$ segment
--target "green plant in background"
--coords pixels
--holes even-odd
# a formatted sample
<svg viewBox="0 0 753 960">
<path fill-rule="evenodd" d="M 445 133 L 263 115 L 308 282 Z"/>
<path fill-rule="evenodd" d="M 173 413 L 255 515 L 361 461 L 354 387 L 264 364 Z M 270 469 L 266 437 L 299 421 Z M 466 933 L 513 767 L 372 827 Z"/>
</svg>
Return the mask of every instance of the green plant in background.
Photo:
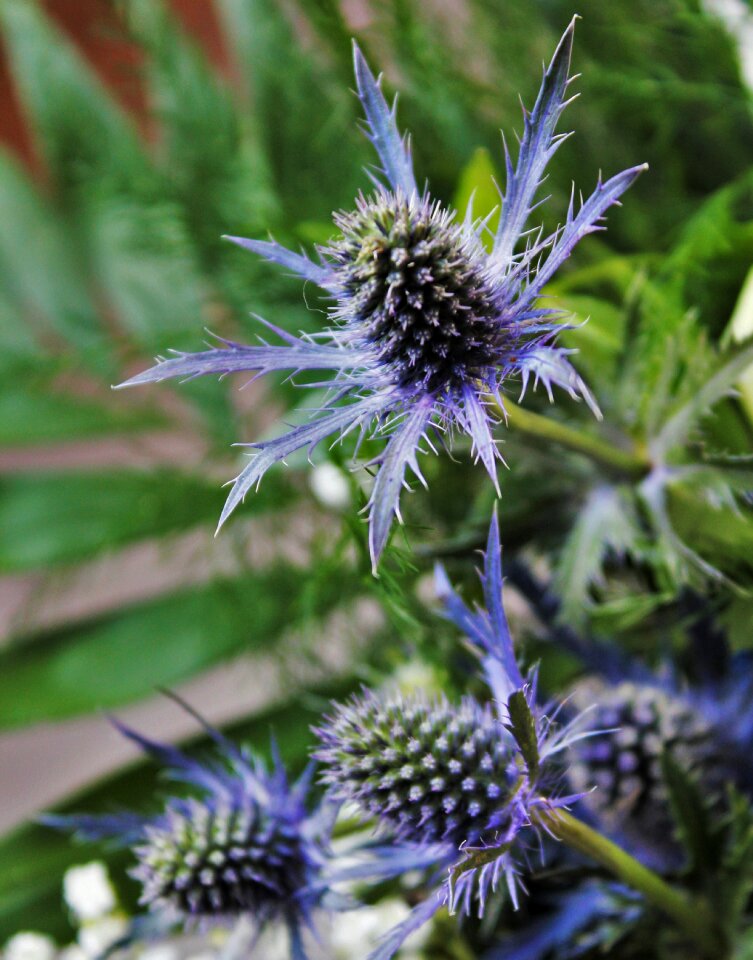
<svg viewBox="0 0 753 960">
<path fill-rule="evenodd" d="M 375 594 L 388 612 L 371 645 L 353 652 L 341 681 L 273 713 L 285 760 L 302 763 L 311 741 L 306 732 L 329 696 L 345 696 L 364 670 L 376 685 L 417 649 L 441 687 L 466 689 L 468 665 L 450 632 L 427 614 L 413 593 L 432 554 L 444 553 L 453 576 L 472 583 L 473 551 L 483 536 L 491 496 L 464 450 L 426 465 L 431 494 L 405 501 L 411 560 L 399 535 L 387 549 L 379 582 L 369 577 L 358 486 L 343 519 L 316 506 L 300 461 L 263 488 L 213 547 L 209 539 L 223 499 L 218 482 L 233 471 L 229 443 L 258 436 L 299 399 L 289 383 L 275 384 L 246 411 L 226 385 L 198 381 L 170 394 L 113 398 L 108 386 L 169 347 L 193 349 L 202 326 L 239 340 L 255 333 L 248 309 L 285 320 L 289 333 L 319 327 L 296 282 L 218 241 L 221 233 L 266 236 L 294 246 L 330 240 L 329 211 L 350 204 L 370 156 L 354 129 L 357 101 L 347 93 L 351 36 L 402 90 L 401 115 L 415 134 L 415 160 L 440 198 L 462 210 L 475 188 L 474 214 L 484 217 L 497 201 L 485 189 L 499 153 L 498 127 L 519 128 L 518 87 L 532 104 L 538 78 L 529 66 L 546 58 L 573 10 L 562 2 L 515 5 L 469 0 L 461 18 L 447 18 L 442 8 L 398 0 L 374 6 L 367 30 L 354 30 L 337 3 L 300 0 L 292 4 L 221 0 L 215 4 L 238 72 L 233 84 L 221 77 L 161 3 L 127 1 L 118 7 L 143 56 L 143 79 L 154 114 L 154 139 L 147 145 L 77 52 L 34 2 L 5 0 L 0 17 L 11 69 L 45 168 L 44 185 L 35 184 L 6 153 L 0 156 L 0 308 L 2 436 L 6 445 L 44 453 L 52 444 L 118 442 L 116 465 L 14 471 L 0 477 L 0 569 L 15 576 L 45 570 L 52 585 L 88 578 L 102 557 L 127 557 L 146 543 L 159 543 L 162 566 L 176 573 L 159 593 L 27 630 L 24 615 L 0 653 L 0 720 L 6 730 L 133 702 L 243 652 L 285 649 L 287 658 L 318 657 L 333 611 Z M 542 415 L 540 400 L 510 406 L 501 530 L 509 558 L 518 553 L 553 574 L 565 621 L 609 634 L 612 643 L 655 661 L 670 654 L 684 671 L 689 654 L 679 628 L 689 584 L 720 614 L 737 649 L 750 646 L 750 410 L 729 395 L 751 361 L 741 335 L 725 335 L 750 266 L 753 242 L 749 160 L 753 139 L 749 95 L 741 83 L 732 40 L 713 16 L 689 0 L 656 3 L 580 5 L 579 99 L 569 110 L 578 137 L 561 150 L 550 182 L 553 228 L 565 212 L 572 178 L 586 182 L 638 155 L 652 166 L 604 239 L 592 238 L 548 291 L 587 325 L 565 334 L 579 372 L 593 388 L 605 419 L 597 426 L 570 403 Z M 4 876 L 0 884 L 0 940 L 29 925 L 61 935 L 67 924 L 58 904 L 61 872 L 81 856 L 60 838 L 29 826 L 2 841 Z M 716 846 L 744 918 L 746 803 L 738 800 Z M 76 800 L 77 809 L 139 803 L 152 789 L 140 766 Z M 541 683 L 558 692 L 582 667 L 530 627 L 530 651 L 545 653 Z M 439 939 L 433 957 L 483 951 L 495 936 L 489 914 L 483 928 Z M 149 467 L 148 436 L 193 436 L 198 452 Z M 303 548 L 264 551 L 256 541 L 285 529 L 296 544 L 307 511 L 320 518 Z M 240 732 L 263 750 L 270 719 L 249 717 Z M 186 544 L 209 560 L 198 578 L 184 561 Z M 611 928 L 615 958 L 636 949 Z M 674 950 L 648 933 L 646 950 Z M 746 328 L 741 298 L 734 329 Z M 312 117 L 328 118 L 312 136 Z M 648 913 L 640 929 L 662 923 Z"/>
</svg>

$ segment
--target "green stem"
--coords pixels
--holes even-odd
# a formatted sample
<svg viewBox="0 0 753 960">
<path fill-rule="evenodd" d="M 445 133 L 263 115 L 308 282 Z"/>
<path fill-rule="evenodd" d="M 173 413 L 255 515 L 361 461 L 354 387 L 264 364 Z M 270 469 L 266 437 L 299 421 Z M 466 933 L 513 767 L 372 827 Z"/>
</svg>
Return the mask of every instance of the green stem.
<svg viewBox="0 0 753 960">
<path fill-rule="evenodd" d="M 671 917 L 705 956 L 718 960 L 727 954 L 716 929 L 713 917 L 705 904 L 674 888 L 658 875 L 644 866 L 619 847 L 566 811 L 542 805 L 533 812 L 533 820 L 567 845 L 594 860 L 632 888 L 643 894 L 648 901 Z"/>
<path fill-rule="evenodd" d="M 641 478 L 650 471 L 650 461 L 639 453 L 624 450 L 602 439 L 581 432 L 551 418 L 545 417 L 514 404 L 508 404 L 504 411 L 508 424 L 513 428 L 529 435 L 557 443 L 567 448 L 583 454 L 601 465 L 633 478 Z"/>
</svg>

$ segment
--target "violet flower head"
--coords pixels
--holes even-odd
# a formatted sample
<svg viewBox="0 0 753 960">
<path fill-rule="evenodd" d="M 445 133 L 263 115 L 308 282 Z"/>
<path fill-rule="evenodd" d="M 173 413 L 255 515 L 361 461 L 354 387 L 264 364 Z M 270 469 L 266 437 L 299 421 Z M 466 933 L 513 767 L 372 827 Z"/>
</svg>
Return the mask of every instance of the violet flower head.
<svg viewBox="0 0 753 960">
<path fill-rule="evenodd" d="M 281 922 L 288 927 L 293 958 L 304 960 L 303 932 L 313 925 L 313 913 L 328 893 L 323 874 L 329 863 L 328 845 L 336 811 L 329 802 L 314 807 L 306 800 L 313 767 L 291 785 L 276 752 L 271 768 L 209 727 L 205 727 L 217 745 L 217 757 L 201 762 L 175 748 L 148 739 L 119 723 L 121 732 L 164 766 L 165 775 L 188 785 L 195 795 L 170 797 L 160 813 L 148 817 L 137 814 L 46 816 L 42 821 L 56 828 L 73 831 L 80 840 L 111 838 L 132 848 L 138 862 L 131 874 L 142 884 L 141 904 L 169 919 L 189 924 L 232 919 L 245 914 L 253 919 L 259 932 L 270 922 Z"/>
<path fill-rule="evenodd" d="M 502 394 L 516 379 L 524 392 L 529 382 L 541 382 L 551 398 L 555 384 L 574 397 L 582 396 L 598 415 L 596 404 L 567 358 L 568 351 L 552 345 L 561 324 L 561 313 L 540 297 L 545 286 L 582 237 L 601 228 L 603 216 L 646 166 L 632 167 L 597 185 L 593 194 L 578 206 L 573 194 L 565 222 L 549 236 L 527 226 L 547 164 L 567 135 L 554 133 L 561 114 L 570 100 L 570 62 L 575 20 L 565 32 L 546 71 L 534 108 L 526 117 L 516 163 L 505 146 L 506 186 L 490 253 L 483 244 L 490 229 L 468 212 L 463 220 L 417 187 L 408 141 L 397 132 L 395 108 L 390 109 L 358 48 L 354 47 L 356 85 L 366 118 L 366 130 L 380 159 L 372 194 L 359 196 L 354 211 L 334 216 L 338 235 L 312 259 L 271 242 L 232 237 L 227 238 L 317 284 L 332 300 L 328 326 L 315 336 L 297 336 L 267 323 L 281 343 L 246 346 L 223 340 L 219 347 L 196 353 L 178 353 L 125 382 L 123 386 L 247 370 L 258 376 L 273 371 L 330 371 L 330 393 L 322 408 L 307 422 L 274 439 L 252 444 L 256 452 L 235 480 L 219 521 L 221 525 L 268 469 L 298 449 L 311 449 L 330 435 L 341 438 L 352 432 L 385 440 L 369 504 L 370 548 L 374 568 L 386 543 L 408 468 L 423 482 L 417 459 L 422 444 L 458 431 L 470 436 L 474 451 L 497 485 L 497 461 L 501 459 L 494 437 L 494 407 L 504 410 Z"/>
<path fill-rule="evenodd" d="M 452 912 L 470 913 L 475 904 L 480 917 L 491 893 L 504 884 L 515 906 L 529 849 L 540 848 L 536 813 L 538 809 L 555 810 L 575 800 L 561 792 L 563 751 L 578 737 L 577 720 L 563 726 L 536 702 L 535 674 L 524 679 L 517 665 L 502 605 L 501 551 L 496 516 L 490 527 L 483 578 L 488 609 L 470 610 L 450 586 L 442 570 L 437 576 L 447 615 L 458 624 L 479 652 L 493 699 L 484 705 L 469 697 L 454 705 L 444 698 L 402 697 L 383 699 L 369 692 L 337 706 L 318 732 L 322 744 L 315 755 L 323 766 L 323 778 L 334 799 L 353 802 L 397 843 L 414 852 L 411 860 L 435 867 L 435 892 L 401 925 L 389 934 L 369 960 L 388 960 L 409 934 L 446 903 Z"/>
</svg>

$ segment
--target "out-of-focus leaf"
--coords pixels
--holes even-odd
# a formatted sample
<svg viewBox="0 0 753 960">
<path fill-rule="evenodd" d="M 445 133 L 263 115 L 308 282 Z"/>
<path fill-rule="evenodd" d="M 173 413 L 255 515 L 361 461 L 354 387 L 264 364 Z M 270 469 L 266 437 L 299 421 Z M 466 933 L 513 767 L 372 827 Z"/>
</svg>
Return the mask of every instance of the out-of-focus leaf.
<svg viewBox="0 0 753 960">
<path fill-rule="evenodd" d="M 221 234 L 231 232 L 240 222 L 263 234 L 278 214 L 256 143 L 243 110 L 237 109 L 229 86 L 212 67 L 202 49 L 187 37 L 177 20 L 159 0 L 132 0 L 124 7 L 128 23 L 146 56 L 144 75 L 162 134 L 156 162 L 166 175 L 170 193 L 181 205 L 190 234 L 194 238 L 202 261 L 208 267 L 218 266 L 225 250 L 219 239 Z"/>
<path fill-rule="evenodd" d="M 44 442 L 62 442 L 161 426 L 165 423 L 157 412 L 146 409 L 136 410 L 125 408 L 118 409 L 114 403 L 103 404 L 35 384 L 33 371 L 20 367 L 7 375 L 5 389 L 0 392 L 0 444 L 24 446 Z"/>
<path fill-rule="evenodd" d="M 172 686 L 221 660 L 242 652 L 270 649 L 284 631 L 318 619 L 356 595 L 361 580 L 343 570 L 338 577 L 320 578 L 316 572 L 281 566 L 184 590 L 92 620 L 17 639 L 0 651 L 0 727 L 15 727 L 116 706 L 144 697 L 160 686 Z M 306 589 L 316 580 L 316 590 Z"/>
<path fill-rule="evenodd" d="M 489 231 L 485 238 L 488 250 L 492 248 L 494 236 L 499 220 L 501 205 L 501 197 L 495 183 L 500 184 L 500 176 L 493 163 L 489 152 L 486 148 L 480 147 L 475 150 L 470 159 L 461 172 L 453 203 L 460 216 L 464 216 L 470 208 L 474 219 L 484 219 L 495 211 L 487 223 Z"/>
<path fill-rule="evenodd" d="M 322 219 L 332 211 L 350 203 L 359 186 L 364 186 L 363 161 L 368 155 L 366 139 L 359 137 L 355 122 L 357 104 L 324 61 L 299 43 L 293 18 L 289 19 L 284 6 L 271 0 L 220 0 L 219 6 L 230 42 L 233 46 L 242 72 L 251 106 L 248 111 L 253 124 L 252 135 L 262 147 L 267 169 L 267 182 L 279 200 L 281 212 L 289 225 L 299 220 Z M 267 229 L 276 229 L 277 224 L 268 222 Z"/>
<path fill-rule="evenodd" d="M 573 324 L 573 329 L 563 331 L 559 341 L 564 346 L 579 350 L 574 362 L 592 387 L 601 396 L 608 397 L 610 392 L 599 387 L 613 385 L 618 359 L 624 342 L 625 324 L 624 311 L 607 301 L 592 297 L 574 294 L 566 294 L 556 299 L 557 307 L 573 315 L 566 321 Z"/>
<path fill-rule="evenodd" d="M 139 539 L 158 537 L 204 524 L 215 525 L 225 497 L 219 484 L 170 469 L 152 471 L 126 471 L 13 474 L 0 478 L 0 570 L 8 572 L 81 561 L 103 551 L 116 549 Z M 265 485 L 249 506 L 254 514 L 285 504 L 291 492 L 282 478 L 278 483 Z"/>
<path fill-rule="evenodd" d="M 692 550 L 730 579 L 742 584 L 750 584 L 753 573 L 753 514 L 749 508 L 734 509 L 727 503 L 717 500 L 715 504 L 710 504 L 704 489 L 676 483 L 667 487 L 667 510 L 673 526 L 681 540 L 691 546 Z M 717 491 L 711 490 L 711 496 L 715 497 Z"/>
<path fill-rule="evenodd" d="M 129 853 L 112 849 L 102 844 L 75 845 L 69 837 L 45 827 L 29 824 L 0 839 L 0 857 L 5 867 L 0 873 L 0 943 L 21 930 L 33 929 L 66 940 L 73 934 L 62 903 L 62 875 L 68 867 L 96 858 L 106 860 L 124 905 L 136 910 L 137 888 L 126 876 L 126 868 L 133 861 Z M 263 755 L 268 754 L 271 729 L 282 755 L 292 770 L 301 769 L 307 760 L 312 740 L 311 727 L 328 701 L 346 696 L 354 686 L 350 680 L 344 680 L 310 691 L 307 697 L 298 696 L 225 730 L 230 737 L 248 743 Z M 131 765 L 100 783 L 85 790 L 59 807 L 58 812 L 105 812 L 127 807 L 148 811 L 158 809 L 155 793 L 158 785 L 155 766 L 145 760 Z M 211 747 L 206 736 L 191 742 L 190 749 Z M 159 739 L 159 731 L 143 730 L 145 734 Z"/>
<path fill-rule="evenodd" d="M 93 71 L 76 51 L 72 43 L 51 24 L 38 3 L 25 0 L 5 0 L 0 7 L 0 22 L 3 26 L 14 77 L 57 188 L 66 196 L 70 188 L 80 189 L 91 185 L 97 173 L 120 186 L 145 178 L 150 183 L 149 165 L 132 124 L 106 93 Z"/>
<path fill-rule="evenodd" d="M 663 780 L 667 788 L 670 803 L 679 837 L 687 856 L 686 867 L 691 876 L 708 878 L 716 868 L 719 850 L 713 834 L 710 808 L 705 802 L 697 784 L 684 768 L 674 759 L 669 751 L 665 750 L 661 757 L 661 768 Z"/>
<path fill-rule="evenodd" d="M 638 533 L 634 511 L 625 492 L 616 487 L 601 486 L 593 489 L 582 506 L 558 562 L 555 578 L 556 590 L 562 599 L 561 614 L 564 620 L 575 626 L 582 624 L 591 605 L 590 588 L 603 580 L 603 564 L 609 549 L 621 557 L 634 546 Z"/>
<path fill-rule="evenodd" d="M 111 361 L 106 363 L 111 346 L 91 301 L 68 237 L 53 208 L 46 203 L 10 157 L 0 151 L 0 283 L 9 316 L 11 307 L 15 312 L 13 328 L 23 327 L 39 341 L 54 334 L 76 348 L 81 359 L 110 374 L 114 369 Z"/>
</svg>

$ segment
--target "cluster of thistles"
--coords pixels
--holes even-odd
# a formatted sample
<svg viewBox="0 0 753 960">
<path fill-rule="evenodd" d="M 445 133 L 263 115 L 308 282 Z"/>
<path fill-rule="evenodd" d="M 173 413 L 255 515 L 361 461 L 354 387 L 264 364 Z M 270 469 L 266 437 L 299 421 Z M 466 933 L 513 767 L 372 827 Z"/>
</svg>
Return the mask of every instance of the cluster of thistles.
<svg viewBox="0 0 753 960">
<path fill-rule="evenodd" d="M 343 881 L 380 881 L 416 869 L 423 871 L 425 894 L 406 921 L 388 933 L 370 960 L 385 960 L 444 904 L 457 913 L 483 912 L 490 895 L 508 895 L 516 906 L 522 877 L 576 801 L 597 826 L 640 854 L 644 844 L 673 853 L 662 762 L 667 753 L 711 790 L 734 775 L 727 761 L 751 727 L 750 710 L 731 725 L 705 711 L 703 690 L 691 692 L 653 678 L 611 686 L 594 679 L 577 689 L 568 706 L 542 704 L 534 672 L 522 675 L 502 605 L 501 549 L 496 517 L 491 522 L 482 577 L 484 606 L 468 607 L 439 567 L 436 586 L 445 612 L 476 653 L 489 692 L 486 699 L 383 695 L 369 690 L 334 708 L 317 729 L 320 793 L 311 791 L 312 768 L 291 784 L 278 758 L 270 768 L 211 729 L 218 756 L 205 762 L 121 729 L 193 790 L 190 798 L 170 798 L 155 815 L 49 818 L 87 838 L 115 836 L 132 846 L 138 862 L 132 874 L 143 884 L 142 904 L 173 921 L 252 916 L 260 932 L 269 921 L 287 925 L 294 960 L 306 958 L 306 931 L 314 927 L 318 912 L 352 905 L 337 889 Z M 598 409 L 555 338 L 562 325 L 557 309 L 539 300 L 544 286 L 583 236 L 598 229 L 605 213 L 644 168 L 635 166 L 602 183 L 550 236 L 526 228 L 546 166 L 565 136 L 554 131 L 567 102 L 573 23 L 557 47 L 526 125 L 515 165 L 506 150 L 506 187 L 497 230 L 447 209 L 417 188 L 408 145 L 359 51 L 355 51 L 356 84 L 379 161 L 372 195 L 359 197 L 354 211 L 334 216 L 338 235 L 312 259 L 271 242 L 229 238 L 319 285 L 330 299 L 329 324 L 318 335 L 297 337 L 274 327 L 282 343 L 245 346 L 226 341 L 214 349 L 166 358 L 127 384 L 241 371 L 322 370 L 331 372 L 329 399 L 312 419 L 278 438 L 253 445 L 257 451 L 235 481 L 221 523 L 269 468 L 294 450 L 352 432 L 385 440 L 370 498 L 370 548 L 375 568 L 386 542 L 409 466 L 420 478 L 417 456 L 423 440 L 463 431 L 496 484 L 495 416 L 511 383 L 542 382 L 550 395 L 555 384 Z M 330 843 L 339 808 L 344 802 L 377 830 L 378 838 L 354 846 L 342 862 Z M 741 699 L 728 698 L 731 718 Z"/>
</svg>

